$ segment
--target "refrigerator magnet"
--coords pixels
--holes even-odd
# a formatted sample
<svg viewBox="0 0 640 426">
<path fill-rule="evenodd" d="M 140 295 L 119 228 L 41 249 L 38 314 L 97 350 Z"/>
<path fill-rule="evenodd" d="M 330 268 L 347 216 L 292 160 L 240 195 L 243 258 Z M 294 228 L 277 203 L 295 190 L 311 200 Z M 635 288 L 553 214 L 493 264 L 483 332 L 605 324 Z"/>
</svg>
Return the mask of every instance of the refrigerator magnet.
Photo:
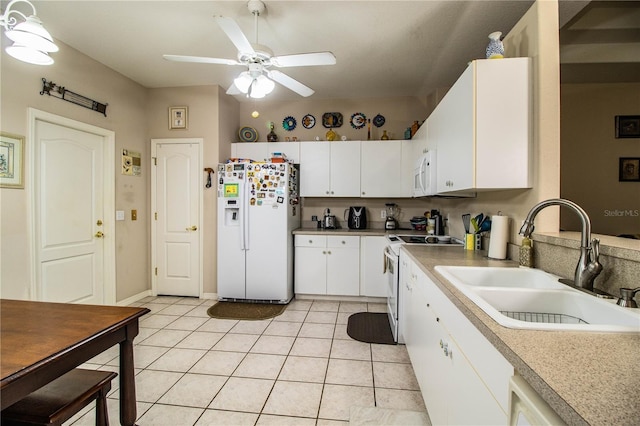
<svg viewBox="0 0 640 426">
<path fill-rule="evenodd" d="M 280 196 L 278 197 L 277 198 L 277 203 L 278 203 L 282 204 L 284 201 L 284 197 Z"/>
</svg>

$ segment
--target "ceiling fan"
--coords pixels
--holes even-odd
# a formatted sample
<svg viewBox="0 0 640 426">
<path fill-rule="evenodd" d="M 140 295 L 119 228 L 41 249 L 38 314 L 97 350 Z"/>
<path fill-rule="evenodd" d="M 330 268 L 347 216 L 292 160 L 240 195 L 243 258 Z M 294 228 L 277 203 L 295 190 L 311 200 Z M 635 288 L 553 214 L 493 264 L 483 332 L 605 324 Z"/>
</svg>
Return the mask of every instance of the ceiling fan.
<svg viewBox="0 0 640 426">
<path fill-rule="evenodd" d="M 281 68 L 301 66 L 336 65 L 336 58 L 330 51 L 276 56 L 268 47 L 258 44 L 258 16 L 266 10 L 265 4 L 259 0 L 250 0 L 247 5 L 250 12 L 254 15 L 255 35 L 255 44 L 250 43 L 236 22 L 231 18 L 220 16 L 213 16 L 217 23 L 238 50 L 237 60 L 231 59 L 176 55 L 162 55 L 166 59 L 172 61 L 198 63 L 232 65 L 239 65 L 247 67 L 247 71 L 242 72 L 235 80 L 226 93 L 233 95 L 244 93 L 249 97 L 256 98 L 261 98 L 272 91 L 275 85 L 274 81 L 282 85 L 304 97 L 312 95 L 314 90 L 278 70 L 270 68 L 275 67 Z"/>
</svg>

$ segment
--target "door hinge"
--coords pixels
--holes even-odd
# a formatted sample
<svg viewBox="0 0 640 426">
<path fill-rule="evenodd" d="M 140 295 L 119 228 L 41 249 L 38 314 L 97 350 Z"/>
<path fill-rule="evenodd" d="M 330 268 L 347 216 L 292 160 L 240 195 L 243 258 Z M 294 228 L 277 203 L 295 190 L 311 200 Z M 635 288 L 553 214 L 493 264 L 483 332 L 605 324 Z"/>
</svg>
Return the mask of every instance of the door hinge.
<svg viewBox="0 0 640 426">
<path fill-rule="evenodd" d="M 155 267 L 155 274 L 157 277 L 158 273 L 158 269 L 159 268 Z"/>
<path fill-rule="evenodd" d="M 157 222 L 158 216 L 157 212 L 154 212 L 154 217 Z"/>
<path fill-rule="evenodd" d="M 152 157 L 153 161 L 155 166 L 157 166 L 157 157 Z"/>
</svg>

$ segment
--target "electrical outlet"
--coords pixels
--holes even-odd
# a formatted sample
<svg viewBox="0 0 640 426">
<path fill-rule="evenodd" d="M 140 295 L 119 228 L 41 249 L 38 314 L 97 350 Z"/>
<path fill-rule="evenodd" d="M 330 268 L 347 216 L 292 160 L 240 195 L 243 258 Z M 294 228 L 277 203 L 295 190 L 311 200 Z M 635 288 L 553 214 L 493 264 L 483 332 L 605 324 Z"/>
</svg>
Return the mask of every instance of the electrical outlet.
<svg viewBox="0 0 640 426">
<path fill-rule="evenodd" d="M 316 215 L 312 215 L 311 219 L 313 222 L 317 222 L 318 220 L 318 216 Z"/>
<path fill-rule="evenodd" d="M 381 210 L 380 215 L 381 219 L 386 219 L 387 213 L 386 215 L 386 210 Z"/>
</svg>

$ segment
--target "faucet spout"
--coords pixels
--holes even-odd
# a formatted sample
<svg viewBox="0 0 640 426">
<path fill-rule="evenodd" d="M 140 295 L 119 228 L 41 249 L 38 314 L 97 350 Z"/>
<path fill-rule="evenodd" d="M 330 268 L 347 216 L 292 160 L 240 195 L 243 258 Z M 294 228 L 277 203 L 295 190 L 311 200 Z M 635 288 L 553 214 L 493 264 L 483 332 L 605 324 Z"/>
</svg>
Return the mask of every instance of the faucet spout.
<svg viewBox="0 0 640 426">
<path fill-rule="evenodd" d="M 519 232 L 519 234 L 525 237 L 530 237 L 534 230 L 534 220 L 538 213 L 546 207 L 555 205 L 567 207 L 578 215 L 581 221 L 581 232 L 580 255 L 574 276 L 574 285 L 593 291 L 593 283 L 598 274 L 602 271 L 602 266 L 599 262 L 599 240 L 595 239 L 591 242 L 591 225 L 590 220 L 586 212 L 579 206 L 575 203 L 569 200 L 558 198 L 543 201 L 535 205 L 529 212 Z"/>
</svg>

